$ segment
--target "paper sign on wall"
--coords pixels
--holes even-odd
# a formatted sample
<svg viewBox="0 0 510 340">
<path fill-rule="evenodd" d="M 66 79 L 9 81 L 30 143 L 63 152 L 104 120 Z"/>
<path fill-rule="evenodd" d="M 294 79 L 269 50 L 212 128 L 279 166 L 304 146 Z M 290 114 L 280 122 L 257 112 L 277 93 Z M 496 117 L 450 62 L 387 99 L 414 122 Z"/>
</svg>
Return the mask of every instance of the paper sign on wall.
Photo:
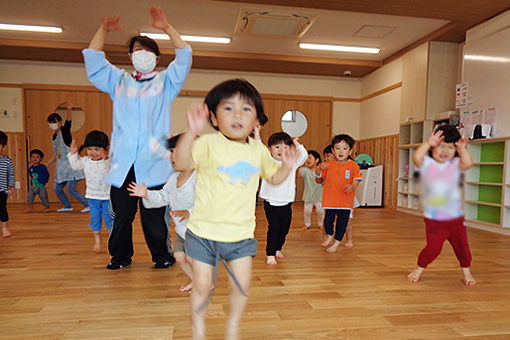
<svg viewBox="0 0 510 340">
<path fill-rule="evenodd" d="M 467 106 L 472 104 L 471 97 L 470 99 L 469 92 L 469 87 L 468 82 L 463 82 L 456 85 L 456 108 L 462 108 L 467 107 Z"/>
</svg>

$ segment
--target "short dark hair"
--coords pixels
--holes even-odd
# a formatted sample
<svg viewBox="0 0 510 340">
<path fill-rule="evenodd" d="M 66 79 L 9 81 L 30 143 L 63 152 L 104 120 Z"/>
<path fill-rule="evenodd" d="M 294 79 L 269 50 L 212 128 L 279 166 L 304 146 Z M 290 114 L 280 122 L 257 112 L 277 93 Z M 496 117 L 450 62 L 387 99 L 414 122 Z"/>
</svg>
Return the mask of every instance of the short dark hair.
<svg viewBox="0 0 510 340">
<path fill-rule="evenodd" d="M 129 48 L 129 53 L 132 53 L 133 51 L 134 44 L 137 42 L 142 46 L 147 49 L 153 52 L 156 56 L 160 57 L 160 52 L 159 47 L 155 40 L 152 39 L 146 36 L 144 36 L 138 35 L 131 38 L 128 44 Z"/>
<path fill-rule="evenodd" d="M 283 132 L 276 132 L 278 133 L 274 133 L 269 137 L 268 142 L 268 146 L 276 145 L 282 143 L 286 145 L 291 146 L 293 145 L 293 141 L 291 137 L 287 133 Z"/>
<path fill-rule="evenodd" d="M 323 151 L 323 155 L 329 154 L 333 154 L 333 145 L 329 144 L 331 145 L 326 146 Z"/>
<path fill-rule="evenodd" d="M 6 134 L 2 131 L 0 131 L 0 145 L 4 146 L 7 145 L 8 138 Z"/>
<path fill-rule="evenodd" d="M 168 139 L 166 145 L 167 149 L 174 149 L 176 147 L 178 140 L 182 134 L 183 133 L 176 135 Z"/>
<path fill-rule="evenodd" d="M 317 151 L 313 150 L 308 150 L 307 152 L 308 154 L 313 156 L 316 161 L 318 158 L 320 164 L 321 161 L 322 162 L 320 155 Z"/>
<path fill-rule="evenodd" d="M 60 122 L 62 121 L 62 117 L 57 113 L 55 112 L 51 114 L 47 117 L 47 122 L 50 123 L 55 123 Z"/>
<path fill-rule="evenodd" d="M 336 135 L 332 140 L 331 146 L 332 144 L 333 148 L 337 143 L 339 143 L 343 141 L 347 144 L 348 144 L 350 149 L 352 149 L 355 143 L 355 139 L 350 136 L 346 134 L 339 134 L 341 135 Z"/>
<path fill-rule="evenodd" d="M 455 126 L 446 124 L 447 125 L 442 125 L 437 128 L 436 128 L 435 132 L 440 131 L 442 131 L 442 135 L 444 138 L 444 142 L 449 143 L 456 143 L 457 141 L 461 139 L 461 137 L 460 133 Z"/>
<path fill-rule="evenodd" d="M 33 156 L 31 155 L 36 154 L 40 156 L 41 160 L 44 158 L 44 154 L 41 150 L 37 149 L 32 149 L 30 152 L 30 156 Z"/>
<path fill-rule="evenodd" d="M 98 130 L 93 130 L 86 135 L 85 139 L 85 143 L 80 147 L 79 151 L 81 152 L 84 148 L 89 147 L 100 147 L 106 150 L 108 148 L 109 142 L 108 136 L 103 132 Z"/>
<path fill-rule="evenodd" d="M 206 104 L 210 112 L 216 117 L 216 113 L 217 107 L 222 100 L 234 97 L 236 95 L 238 95 L 251 103 L 255 107 L 258 121 L 263 125 L 268 122 L 268 118 L 264 112 L 263 102 L 259 93 L 255 87 L 245 79 L 236 78 L 222 82 L 209 91 L 204 101 Z M 219 130 L 216 126 L 215 130 Z"/>
</svg>

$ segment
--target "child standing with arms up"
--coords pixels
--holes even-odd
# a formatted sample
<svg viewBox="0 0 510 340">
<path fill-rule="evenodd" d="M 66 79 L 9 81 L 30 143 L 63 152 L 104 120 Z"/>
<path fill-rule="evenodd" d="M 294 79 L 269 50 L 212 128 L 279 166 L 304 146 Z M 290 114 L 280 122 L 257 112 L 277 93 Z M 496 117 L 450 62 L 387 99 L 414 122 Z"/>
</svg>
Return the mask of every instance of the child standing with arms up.
<svg viewBox="0 0 510 340">
<path fill-rule="evenodd" d="M 2 224 L 2 237 L 8 237 L 12 235 L 8 227 L 8 223 L 9 219 L 7 208 L 7 200 L 8 196 L 12 194 L 14 189 L 15 183 L 14 170 L 14 166 L 11 159 L 7 154 L 7 146 L 8 138 L 6 134 L 2 131 L 0 131 L 0 221 Z"/>
<path fill-rule="evenodd" d="M 350 135 L 342 134 L 334 137 L 332 141 L 333 151 L 335 159 L 328 162 L 323 166 L 322 175 L 316 179 L 317 183 L 324 183 L 322 206 L 325 210 L 325 219 L 324 223 L 326 234 L 326 240 L 321 245 L 327 247 L 334 239 L 334 243 L 325 251 L 330 252 L 335 252 L 344 236 L 354 204 L 355 194 L 355 190 L 362 178 L 359 167 L 349 156 L 352 151 L 355 141 Z M 336 229 L 334 233 L 335 219 L 336 221 Z"/>
<path fill-rule="evenodd" d="M 445 240 L 449 241 L 461 266 L 465 285 L 470 286 L 475 285 L 476 281 L 470 271 L 471 255 L 468 243 L 461 198 L 460 183 L 462 172 L 471 168 L 474 164 L 472 158 L 467 149 L 467 140 L 462 138 L 456 127 L 449 125 L 439 127 L 414 153 L 413 162 L 419 169 L 422 188 L 421 192 L 426 229 L 426 236 L 427 246 L 419 253 L 417 266 L 408 276 L 408 281 L 417 282 L 420 278 L 425 268 L 440 254 Z"/>
<path fill-rule="evenodd" d="M 206 307 L 210 298 L 214 277 L 214 269 L 220 259 L 227 262 L 231 271 L 230 314 L 226 329 L 226 339 L 232 340 L 239 339 L 239 323 L 248 299 L 247 293 L 250 287 L 252 259 L 257 251 L 257 242 L 254 238 L 256 193 L 260 177 L 267 179 L 272 184 L 278 184 L 284 181 L 295 166 L 298 156 L 296 151 L 283 152 L 281 168 L 263 144 L 249 137 L 258 123 L 266 119 L 261 97 L 255 87 L 245 80 L 235 79 L 218 84 L 207 94 L 204 105 L 191 108 L 188 112 L 189 131 L 180 138 L 176 151 L 175 164 L 176 171 L 184 171 L 194 167 L 196 174 L 195 204 L 187 225 L 186 242 L 186 250 L 192 259 L 193 275 L 193 286 L 191 298 L 192 339 L 205 339 L 205 317 Z M 201 136 L 208 123 L 208 117 L 218 132 Z"/>
<path fill-rule="evenodd" d="M 94 234 L 95 243 L 93 247 L 93 252 L 100 252 L 100 231 L 102 228 L 102 218 L 108 231 L 112 229 L 113 220 L 109 212 L 109 201 L 110 185 L 104 182 L 103 180 L 109 170 L 111 162 L 108 158 L 108 136 L 100 131 L 94 130 L 87 134 L 84 145 L 81 146 L 79 151 L 74 140 L 71 144 L 71 147 L 68 156 L 69 162 L 73 170 L 83 170 L 85 174 L 86 184 L 86 198 L 88 199 L 90 211 L 90 227 Z M 79 152 L 85 148 L 87 149 L 87 156 L 79 157 Z"/>
<path fill-rule="evenodd" d="M 28 195 L 27 197 L 28 207 L 25 212 L 33 212 L 33 202 L 36 195 L 39 196 L 44 207 L 43 212 L 50 212 L 46 185 L 48 182 L 50 176 L 46 166 L 40 163 L 44 157 L 44 153 L 38 149 L 34 149 L 30 151 L 30 164 L 29 171 L 30 179 Z"/>
<path fill-rule="evenodd" d="M 285 240 L 290 228 L 292 217 L 292 202 L 294 201 L 296 188 L 295 184 L 295 180 L 297 168 L 303 164 L 307 158 L 307 152 L 303 145 L 298 142 L 297 139 L 292 139 L 286 132 L 279 132 L 271 135 L 268 140 L 268 144 L 272 157 L 281 164 L 283 154 L 288 152 L 291 148 L 295 148 L 299 154 L 299 158 L 297 163 L 286 180 L 277 185 L 273 185 L 266 180 L 262 179 L 259 196 L 264 200 L 264 209 L 268 223 L 266 254 L 266 264 L 272 265 L 277 263 L 276 258 L 284 258 L 282 251 Z"/>
<path fill-rule="evenodd" d="M 319 229 L 322 229 L 324 217 L 324 211 L 322 208 L 322 199 L 323 185 L 316 183 L 315 177 L 320 174 L 321 170 L 319 166 L 321 162 L 320 154 L 314 150 L 308 150 L 308 157 L 303 167 L 299 168 L 299 173 L 304 181 L 303 202 L 304 200 L 304 221 L 305 225 L 302 229 L 308 230 L 311 225 L 311 216 L 313 207 L 315 207 L 317 215 Z"/>
</svg>

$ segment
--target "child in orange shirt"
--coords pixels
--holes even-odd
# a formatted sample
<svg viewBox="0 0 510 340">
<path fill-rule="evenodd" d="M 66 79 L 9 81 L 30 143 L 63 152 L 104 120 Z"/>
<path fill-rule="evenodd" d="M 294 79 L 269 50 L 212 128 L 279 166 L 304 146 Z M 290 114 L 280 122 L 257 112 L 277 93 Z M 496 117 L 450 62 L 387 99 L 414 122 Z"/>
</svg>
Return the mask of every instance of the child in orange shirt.
<svg viewBox="0 0 510 340">
<path fill-rule="evenodd" d="M 333 152 L 335 159 L 327 162 L 322 166 L 323 170 L 320 176 L 316 179 L 317 183 L 324 183 L 322 202 L 325 213 L 324 225 L 327 237 L 321 245 L 326 247 L 335 239 L 334 243 L 325 251 L 330 252 L 335 252 L 344 236 L 354 204 L 355 194 L 355 190 L 362 178 L 359 167 L 353 160 L 349 159 L 355 141 L 350 135 L 342 134 L 334 137 L 332 141 L 333 148 Z M 336 219 L 336 231 L 333 233 L 335 221 Z"/>
</svg>

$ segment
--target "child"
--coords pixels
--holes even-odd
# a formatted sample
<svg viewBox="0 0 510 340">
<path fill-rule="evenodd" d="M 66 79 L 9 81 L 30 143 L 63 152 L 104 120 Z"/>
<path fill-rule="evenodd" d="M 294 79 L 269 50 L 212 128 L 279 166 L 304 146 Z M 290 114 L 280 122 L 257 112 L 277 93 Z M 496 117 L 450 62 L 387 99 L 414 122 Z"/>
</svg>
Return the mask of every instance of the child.
<svg viewBox="0 0 510 340">
<path fill-rule="evenodd" d="M 85 178 L 83 171 L 73 171 L 69 164 L 67 157 L 72 140 L 71 132 L 72 120 L 72 110 L 73 104 L 69 100 L 65 103 L 67 111 L 65 123 L 62 122 L 62 117 L 57 113 L 50 114 L 47 119 L 48 125 L 51 130 L 55 131 L 52 137 L 52 143 L 54 156 L 46 163 L 47 167 L 56 161 L 55 172 L 55 180 L 53 190 L 61 202 L 65 207 L 56 210 L 58 212 L 72 212 L 73 208 L 67 196 L 64 192 L 64 188 L 67 184 L 67 192 L 85 207 L 80 212 L 85 213 L 89 211 L 87 199 L 79 192 L 75 189 L 77 182 Z"/>
<path fill-rule="evenodd" d="M 319 165 L 321 162 L 320 154 L 314 150 L 308 150 L 308 157 L 303 167 L 299 169 L 300 176 L 303 177 L 304 183 L 303 199 L 304 203 L 304 221 L 305 225 L 302 229 L 308 230 L 311 225 L 311 216 L 313 208 L 315 206 L 318 220 L 318 227 L 322 230 L 324 215 L 324 211 L 322 208 L 322 196 L 323 186 L 315 181 L 316 176 L 321 174 Z"/>
<path fill-rule="evenodd" d="M 461 191 L 459 186 L 462 172 L 471 168 L 474 164 L 470 154 L 467 150 L 467 140 L 461 137 L 457 129 L 450 125 L 442 125 L 414 152 L 413 163 L 419 168 L 422 187 L 423 208 L 425 220 L 427 245 L 419 254 L 417 267 L 408 276 L 408 281 L 417 282 L 420 278 L 424 270 L 441 252 L 444 241 L 448 239 L 460 264 L 464 278 L 464 284 L 471 287 L 477 283 L 470 271 L 471 255 L 468 243 L 461 198 Z"/>
<path fill-rule="evenodd" d="M 74 170 L 84 170 L 86 181 L 86 197 L 88 198 L 90 210 L 90 227 L 94 234 L 95 243 L 92 250 L 97 253 L 101 252 L 100 241 L 100 231 L 102 228 L 102 218 L 108 231 L 112 229 L 113 221 L 109 211 L 109 199 L 110 185 L 104 182 L 103 180 L 109 170 L 111 162 L 108 158 L 108 136 L 100 131 L 95 130 L 90 132 L 86 135 L 85 142 L 79 149 L 73 140 L 68 158 L 71 166 Z M 87 156 L 81 157 L 78 155 L 85 147 L 87 150 Z"/>
<path fill-rule="evenodd" d="M 272 157 L 281 164 L 282 155 L 295 147 L 299 154 L 299 158 L 297 163 L 285 181 L 277 185 L 273 185 L 266 180 L 262 179 L 259 196 L 264 200 L 264 209 L 268 223 L 266 254 L 266 264 L 271 265 L 277 264 L 276 258 L 284 258 L 282 250 L 285 240 L 290 228 L 292 217 L 292 202 L 294 201 L 296 188 L 295 184 L 295 180 L 297 168 L 303 164 L 307 158 L 307 152 L 303 145 L 299 144 L 296 138 L 293 140 L 286 132 L 279 132 L 271 135 L 268 140 L 268 144 Z"/>
<path fill-rule="evenodd" d="M 323 151 L 324 163 L 326 163 L 330 161 L 335 160 L 335 157 L 333 151 L 333 145 L 329 144 L 331 145 L 326 146 Z"/>
<path fill-rule="evenodd" d="M 2 131 L 0 131 L 0 220 L 2 224 L 2 233 L 3 237 L 8 237 L 12 235 L 8 227 L 8 223 L 9 219 L 7 208 L 7 201 L 8 195 L 12 194 L 14 189 L 15 183 L 14 170 L 14 166 L 9 156 L 7 156 L 7 146 L 8 138 L 6 134 Z"/>
<path fill-rule="evenodd" d="M 141 186 L 133 182 L 128 188 L 131 196 L 143 197 L 143 205 L 147 208 L 157 208 L 168 205 L 172 209 L 170 213 L 173 219 L 175 225 L 176 237 L 173 244 L 173 250 L 176 261 L 184 272 L 189 278 L 190 282 L 179 289 L 182 292 L 190 291 L 192 287 L 192 274 L 191 259 L 186 254 L 185 242 L 186 234 L 186 225 L 193 207 L 195 184 L 195 173 L 193 169 L 189 169 L 181 172 L 174 172 L 161 190 L 148 190 L 144 182 Z M 170 150 L 170 159 L 173 167 L 175 167 L 175 156 L 174 151 L 180 134 L 168 140 L 168 147 Z"/>
<path fill-rule="evenodd" d="M 150 6 L 149 11 L 152 18 L 151 26 L 168 34 L 175 49 L 175 58 L 168 66 L 166 70 L 160 71 L 155 69 L 160 59 L 159 47 L 155 41 L 145 36 L 132 37 L 129 44 L 129 56 L 135 70 L 132 74 L 110 64 L 105 57 L 103 47 L 108 33 L 120 30 L 119 17 L 103 17 L 101 25 L 89 44 L 89 48 L 82 51 L 89 80 L 99 89 L 110 94 L 113 101 L 113 118 L 112 145 L 110 151 L 112 166 L 104 181 L 111 184 L 111 203 L 114 216 L 114 226 L 110 234 L 108 248 L 112 258 L 106 269 L 116 270 L 130 265 L 133 254 L 132 225 L 139 204 L 143 231 L 155 268 L 170 268 L 175 262 L 170 245 L 168 229 L 165 219 L 166 207 L 146 209 L 141 202 L 140 197 L 129 196 L 128 185 L 133 182 L 145 183 L 150 190 L 160 190 L 171 175 L 171 170 L 164 156 L 167 150 L 160 144 L 168 139 L 170 132 L 172 102 L 178 94 L 190 70 L 192 59 L 191 47 L 184 41 L 168 22 L 165 14 L 160 7 Z"/>
<path fill-rule="evenodd" d="M 30 151 L 30 161 L 31 165 L 29 168 L 30 179 L 29 188 L 27 199 L 27 202 L 29 206 L 24 212 L 33 212 L 33 202 L 36 195 L 39 196 L 44 207 L 43 211 L 48 212 L 50 211 L 48 198 L 46 185 L 49 179 L 49 173 L 46 166 L 40 163 L 44 157 L 44 153 L 38 149 L 34 149 Z"/>
<path fill-rule="evenodd" d="M 335 239 L 334 243 L 326 251 L 335 253 L 345 233 L 349 220 L 350 214 L 354 206 L 355 190 L 362 178 L 360 173 L 359 166 L 348 157 L 352 151 L 355 141 L 350 135 L 342 134 L 334 137 L 332 141 L 333 151 L 335 159 L 326 163 L 323 167 L 322 173 L 317 179 L 317 183 L 324 183 L 322 205 L 325 210 L 325 219 L 324 224 L 327 237 L 321 245 L 326 247 Z M 333 237 L 333 231 L 336 218 L 336 230 Z"/>
<path fill-rule="evenodd" d="M 267 148 L 261 143 L 249 138 L 256 125 L 266 117 L 260 94 L 247 80 L 235 79 L 218 84 L 207 94 L 204 105 L 193 107 L 188 111 L 189 131 L 181 136 L 176 150 L 175 163 L 176 170 L 183 171 L 192 168 L 196 169 L 196 186 L 194 207 L 187 225 L 186 242 L 187 255 L 192 258 L 193 276 L 193 288 L 191 293 L 192 333 L 195 340 L 205 338 L 205 312 L 210 296 L 214 278 L 214 269 L 219 260 L 228 262 L 232 274 L 230 298 L 230 316 L 227 324 L 226 339 L 239 339 L 238 325 L 247 302 L 247 294 L 251 279 L 252 257 L 256 254 L 257 242 L 254 238 L 256 193 L 260 177 L 267 179 L 272 184 L 278 184 L 284 181 L 293 169 L 298 157 L 297 152 L 291 150 L 282 154 L 282 166 L 279 167 Z M 200 136 L 208 124 L 208 118 L 219 132 Z"/>
</svg>

